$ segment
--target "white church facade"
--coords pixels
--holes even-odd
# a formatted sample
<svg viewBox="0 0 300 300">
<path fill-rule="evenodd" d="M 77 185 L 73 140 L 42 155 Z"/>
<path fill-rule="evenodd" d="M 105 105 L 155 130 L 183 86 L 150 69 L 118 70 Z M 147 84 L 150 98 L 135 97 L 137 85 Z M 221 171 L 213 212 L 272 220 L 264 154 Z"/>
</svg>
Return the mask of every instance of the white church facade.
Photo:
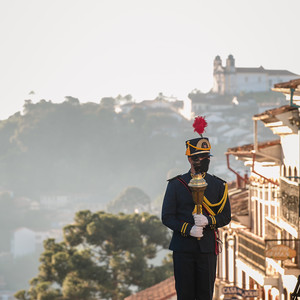
<svg viewBox="0 0 300 300">
<path fill-rule="evenodd" d="M 237 95 L 241 93 L 258 92 L 265 92 L 269 91 L 275 83 L 286 82 L 290 80 L 300 78 L 300 76 L 289 71 L 285 70 L 274 70 L 266 69 L 261 66 L 257 68 L 235 67 L 235 60 L 233 55 L 229 55 L 226 60 L 226 64 L 227 65 L 223 66 L 220 56 L 216 56 L 214 60 L 213 85 L 212 92 L 216 94 L 223 95 Z"/>
</svg>

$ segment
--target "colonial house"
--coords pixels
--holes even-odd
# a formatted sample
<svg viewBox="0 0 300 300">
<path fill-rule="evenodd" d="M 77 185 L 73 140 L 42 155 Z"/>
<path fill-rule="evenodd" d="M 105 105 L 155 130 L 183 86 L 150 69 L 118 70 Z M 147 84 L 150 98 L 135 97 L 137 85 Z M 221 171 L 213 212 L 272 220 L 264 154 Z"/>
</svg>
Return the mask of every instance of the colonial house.
<svg viewBox="0 0 300 300">
<path fill-rule="evenodd" d="M 289 71 L 285 70 L 280 70 L 266 69 L 261 66 L 256 68 L 242 67 L 235 67 L 235 60 L 233 55 L 229 55 L 226 61 L 226 65 L 223 67 L 220 56 L 216 56 L 214 60 L 213 81 L 213 85 L 212 92 L 216 94 L 223 95 L 237 95 L 242 92 L 246 93 L 251 92 L 265 92 L 270 91 L 274 84 L 275 83 L 285 82 L 298 77 L 300 78 L 300 76 Z"/>
<path fill-rule="evenodd" d="M 227 157 L 233 156 L 237 159 L 242 160 L 246 166 L 250 167 L 250 178 L 240 178 L 249 190 L 248 207 L 248 218 L 241 220 L 234 218 L 230 225 L 220 231 L 224 245 L 224 251 L 219 257 L 218 277 L 216 283 L 215 299 L 221 299 L 226 298 L 226 293 L 239 291 L 247 294 L 247 291 L 259 291 L 256 295 L 257 299 L 278 300 L 285 300 L 290 299 L 290 295 L 294 290 L 300 270 L 299 208 L 300 182 L 299 178 L 300 162 L 300 126 L 299 105 L 295 104 L 295 97 L 300 96 L 300 79 L 274 85 L 274 91 L 286 93 L 291 104 L 269 110 L 253 116 L 254 126 L 254 140 L 253 144 L 230 148 L 227 152 Z M 261 122 L 279 138 L 269 142 L 259 143 L 257 139 L 257 122 Z"/>
</svg>

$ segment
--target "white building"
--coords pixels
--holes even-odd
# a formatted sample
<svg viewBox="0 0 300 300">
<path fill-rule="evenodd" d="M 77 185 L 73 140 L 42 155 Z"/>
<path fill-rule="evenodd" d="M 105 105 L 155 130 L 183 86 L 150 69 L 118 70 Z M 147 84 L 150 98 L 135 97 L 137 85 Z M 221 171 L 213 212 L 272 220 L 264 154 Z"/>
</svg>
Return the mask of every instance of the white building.
<svg viewBox="0 0 300 300">
<path fill-rule="evenodd" d="M 36 250 L 36 237 L 35 232 L 27 228 L 23 227 L 19 228 L 14 232 L 11 244 L 11 251 L 13 255 L 14 258 L 25 256 L 34 253 Z"/>
<path fill-rule="evenodd" d="M 291 101 L 290 105 L 268 110 L 260 114 L 253 116 L 254 124 L 254 140 L 253 144 L 228 149 L 227 156 L 231 155 L 240 160 L 250 167 L 251 172 L 249 180 L 246 180 L 249 191 L 248 208 L 249 206 L 248 220 L 242 220 L 233 221 L 231 225 L 220 232 L 222 236 L 225 246 L 223 253 L 219 256 L 219 263 L 216 296 L 218 300 L 224 297 L 222 293 L 224 286 L 233 286 L 245 290 L 259 290 L 259 299 L 288 300 L 295 287 L 300 270 L 299 208 L 300 180 L 299 176 L 300 164 L 300 107 Z M 271 142 L 257 143 L 257 124 L 259 120 L 279 138 Z M 287 92 L 289 87 L 293 86 L 293 93 L 300 95 L 300 80 L 295 80 L 275 87 L 275 91 L 285 88 Z"/>
<path fill-rule="evenodd" d="M 235 67 L 235 60 L 233 56 L 229 55 L 226 61 L 226 65 L 222 67 L 222 61 L 219 55 L 214 60 L 213 83 L 213 87 L 212 92 L 221 95 L 229 94 L 230 95 L 237 95 L 242 92 L 246 93 L 251 92 L 265 92 L 270 91 L 274 84 L 280 82 L 284 82 L 300 77 L 300 76 L 289 71 L 285 70 L 270 70 L 266 69 L 261 66 L 257 68 L 239 67 Z"/>
<path fill-rule="evenodd" d="M 71 204 L 71 200 L 69 196 L 65 195 L 44 195 L 40 197 L 40 207 L 44 209 L 55 210 L 66 207 L 67 205 Z"/>
<path fill-rule="evenodd" d="M 22 227 L 15 230 L 12 237 L 11 244 L 11 252 L 14 258 L 17 258 L 35 253 L 37 250 L 42 249 L 43 241 L 49 238 L 53 238 L 60 242 L 63 238 L 62 234 L 63 236 L 62 230 L 54 229 L 48 231 L 42 232 L 37 232 L 25 227 Z"/>
</svg>

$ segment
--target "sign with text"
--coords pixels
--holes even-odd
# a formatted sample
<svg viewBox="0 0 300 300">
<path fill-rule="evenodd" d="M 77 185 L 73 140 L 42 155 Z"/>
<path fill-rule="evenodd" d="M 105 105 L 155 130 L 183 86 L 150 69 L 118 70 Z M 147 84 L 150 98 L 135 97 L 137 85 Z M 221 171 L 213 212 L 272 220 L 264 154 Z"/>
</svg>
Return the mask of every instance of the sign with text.
<svg viewBox="0 0 300 300">
<path fill-rule="evenodd" d="M 259 295 L 259 291 L 257 290 L 247 290 L 234 286 L 229 286 L 227 287 L 223 287 L 222 292 L 226 295 L 231 294 L 235 294 L 244 297 L 258 297 Z"/>
<path fill-rule="evenodd" d="M 277 245 L 271 248 L 266 251 L 266 257 L 268 257 L 277 260 L 285 260 L 289 258 L 293 258 L 296 257 L 296 250 L 292 249 L 285 245 Z"/>
</svg>

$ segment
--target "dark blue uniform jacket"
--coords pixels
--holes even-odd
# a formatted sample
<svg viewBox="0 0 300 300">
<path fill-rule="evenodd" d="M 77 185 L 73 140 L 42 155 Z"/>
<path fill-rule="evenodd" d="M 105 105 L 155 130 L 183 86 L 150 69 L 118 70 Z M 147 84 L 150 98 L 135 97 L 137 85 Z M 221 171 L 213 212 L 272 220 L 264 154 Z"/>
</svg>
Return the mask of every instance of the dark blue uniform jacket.
<svg viewBox="0 0 300 300">
<path fill-rule="evenodd" d="M 226 194 L 226 202 L 222 211 L 217 215 L 220 206 L 210 207 L 216 215 L 212 219 L 207 212 L 203 208 L 203 214 L 207 216 L 210 224 L 203 229 L 203 237 L 199 240 L 196 238 L 189 235 L 191 229 L 194 224 L 194 219 L 192 214 L 195 207 L 191 193 L 186 186 L 176 177 L 169 181 L 165 195 L 162 208 L 162 223 L 172 230 L 173 230 L 173 234 L 169 248 L 171 250 L 181 252 L 197 252 L 210 253 L 215 252 L 215 228 L 221 227 L 229 224 L 231 217 L 231 211 L 228 196 Z M 211 204 L 218 203 L 223 198 L 225 189 L 225 182 L 219 178 L 206 173 L 205 179 L 208 185 L 204 194 L 205 196 Z M 188 185 L 191 179 L 191 173 L 189 172 L 180 176 L 180 179 L 184 180 Z"/>
</svg>

